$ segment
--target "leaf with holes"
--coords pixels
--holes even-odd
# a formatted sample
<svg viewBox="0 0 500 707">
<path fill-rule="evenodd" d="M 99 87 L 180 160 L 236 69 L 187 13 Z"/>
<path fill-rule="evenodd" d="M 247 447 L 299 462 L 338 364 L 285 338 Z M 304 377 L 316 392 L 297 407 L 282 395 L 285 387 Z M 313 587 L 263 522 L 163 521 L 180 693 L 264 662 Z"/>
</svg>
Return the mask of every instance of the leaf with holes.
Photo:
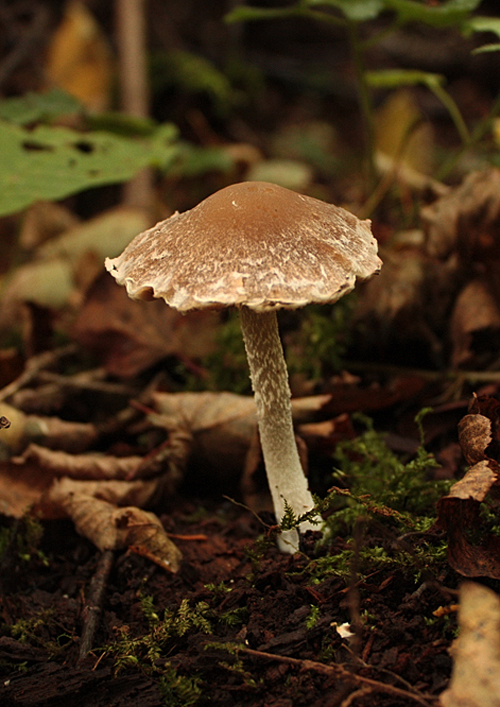
<svg viewBox="0 0 500 707">
<path fill-rule="evenodd" d="M 39 200 L 57 200 L 86 189 L 129 180 L 143 167 L 154 165 L 166 170 L 177 156 L 176 131 L 174 126 L 167 124 L 159 127 L 150 138 L 133 139 L 102 132 L 82 133 L 63 127 L 40 126 L 31 131 L 16 125 L 0 121 L 0 152 L 2 159 L 0 174 L 0 216 L 16 212 Z"/>
</svg>

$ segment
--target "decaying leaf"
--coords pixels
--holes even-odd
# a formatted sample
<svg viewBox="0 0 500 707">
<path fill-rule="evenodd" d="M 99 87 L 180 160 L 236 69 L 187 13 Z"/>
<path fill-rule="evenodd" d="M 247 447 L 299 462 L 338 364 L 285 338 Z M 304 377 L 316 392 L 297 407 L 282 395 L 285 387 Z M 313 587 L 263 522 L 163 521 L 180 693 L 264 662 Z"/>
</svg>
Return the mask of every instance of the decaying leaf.
<svg viewBox="0 0 500 707">
<path fill-rule="evenodd" d="M 438 501 L 438 524 L 447 530 L 448 538 L 448 561 L 453 568 L 464 576 L 485 576 L 500 579 L 500 538 L 491 534 L 481 533 L 481 505 L 492 491 L 500 485 L 500 468 L 497 462 L 488 456 L 488 448 L 492 442 L 499 439 L 497 410 L 500 405 L 497 401 L 485 396 L 479 398 L 474 396 L 469 407 L 469 414 L 464 417 L 459 426 L 459 440 L 465 458 L 471 465 L 463 478 L 451 487 L 449 494 Z"/>
<path fill-rule="evenodd" d="M 52 518 L 67 517 L 67 511 L 64 498 L 73 494 L 97 498 L 114 506 L 130 506 L 145 507 L 157 501 L 163 493 L 162 479 L 126 481 L 122 480 L 90 481 L 77 480 L 64 477 L 59 479 L 55 479 L 41 496 L 35 506 L 43 517 Z"/>
<path fill-rule="evenodd" d="M 35 464 L 27 464 L 20 467 L 9 461 L 0 461 L 0 513 L 6 516 L 20 518 L 27 513 L 30 508 L 39 501 L 42 495 L 49 487 L 53 480 L 53 476 L 43 473 Z"/>
<path fill-rule="evenodd" d="M 8 432 L 2 435 L 0 442 L 0 458 L 6 459 L 15 454 L 19 454 L 30 442 L 35 442 L 49 448 L 76 453 L 82 452 L 91 446 L 96 441 L 98 434 L 94 424 L 68 421 L 55 417 L 49 417 L 34 415 L 27 415 L 17 408 L 0 401 L 0 414 L 7 417 L 12 423 Z"/>
<path fill-rule="evenodd" d="M 76 479 L 87 480 L 103 480 L 112 479 L 123 480 L 132 475 L 142 461 L 142 457 L 117 457 L 100 453 L 72 454 L 58 450 L 53 450 L 31 443 L 22 455 L 14 458 L 13 461 L 18 464 L 35 463 L 45 472 L 46 471 L 55 476 L 65 476 Z"/>
<path fill-rule="evenodd" d="M 211 313 L 197 312 L 181 315 L 161 300 L 147 302 L 129 299 L 124 288 L 118 286 L 108 273 L 102 273 L 91 286 L 72 330 L 72 337 L 98 355 L 106 369 L 112 374 L 123 378 L 132 377 L 165 356 L 178 354 L 186 358 L 199 358 L 213 351 L 218 318 Z"/>
<path fill-rule="evenodd" d="M 484 586 L 471 582 L 465 582 L 460 589 L 460 604 L 458 618 L 460 634 L 453 644 L 451 650 L 454 662 L 450 686 L 440 697 L 441 707 L 500 707 L 500 599 L 496 593 Z"/>
<path fill-rule="evenodd" d="M 472 345 L 475 334 L 482 331 L 491 333 L 496 332 L 497 337 L 489 337 L 492 342 L 498 341 L 500 329 L 500 310 L 496 301 L 485 282 L 475 278 L 463 288 L 455 302 L 451 319 L 450 336 L 452 343 L 451 364 L 456 367 L 466 364 L 471 360 L 473 354 Z M 496 357 L 496 350 L 492 354 Z"/>
<path fill-rule="evenodd" d="M 144 555 L 165 569 L 175 572 L 179 569 L 182 554 L 169 539 L 160 521 L 154 514 L 143 510 L 136 505 L 117 508 L 113 503 L 88 493 L 91 489 L 83 482 L 78 482 L 65 478 L 53 484 L 48 495 L 50 503 L 60 506 L 73 521 L 78 532 L 86 537 L 102 551 L 129 548 L 138 553 Z"/>
<path fill-rule="evenodd" d="M 228 392 L 176 393 L 172 394 L 159 392 L 153 394 L 153 405 L 158 414 L 150 417 L 154 423 L 170 429 L 187 429 L 193 437 L 191 452 L 191 462 L 206 473 L 212 475 L 214 479 L 238 479 L 245 464 L 246 457 L 257 428 L 255 404 L 253 398 Z M 292 399 L 292 412 L 295 424 L 299 424 L 315 420 L 327 406 L 331 398 L 330 394 Z"/>
<path fill-rule="evenodd" d="M 355 310 L 355 319 L 361 323 L 363 334 L 357 348 L 366 350 L 366 355 L 372 357 L 375 351 L 380 355 L 385 351 L 390 352 L 391 361 L 409 362 L 404 358 L 417 355 L 420 360 L 440 361 L 442 357 L 442 336 L 438 335 L 448 321 L 450 304 L 454 293 L 452 285 L 455 275 L 453 265 L 430 259 L 424 250 L 419 231 L 400 234 L 399 246 L 383 252 L 384 265 L 379 276 L 365 283 Z M 410 364 L 415 365 L 410 357 Z"/>
<path fill-rule="evenodd" d="M 429 206 L 422 208 L 421 215 L 427 235 L 427 251 L 431 256 L 446 259 L 457 249 L 462 260 L 466 262 L 472 258 L 476 260 L 485 261 L 492 258 L 498 260 L 500 248 L 500 240 L 498 236 L 498 227 L 500 216 L 500 169 L 492 168 L 483 171 L 473 172 L 467 175 L 461 185 Z"/>
</svg>

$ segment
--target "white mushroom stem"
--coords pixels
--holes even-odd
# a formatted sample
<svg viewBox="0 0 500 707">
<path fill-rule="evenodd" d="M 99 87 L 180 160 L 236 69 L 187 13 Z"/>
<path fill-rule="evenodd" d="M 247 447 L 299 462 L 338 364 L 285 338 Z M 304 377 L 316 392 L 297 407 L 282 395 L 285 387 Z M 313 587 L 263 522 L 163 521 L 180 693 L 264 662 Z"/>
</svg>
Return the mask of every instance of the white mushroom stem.
<svg viewBox="0 0 500 707">
<path fill-rule="evenodd" d="M 278 330 L 276 311 L 258 313 L 244 305 L 240 311 L 242 329 L 255 399 L 261 444 L 268 481 L 277 520 L 281 521 L 285 512 L 285 499 L 298 517 L 315 505 L 300 461 L 293 427 L 288 374 Z M 299 539 L 296 530 L 282 532 L 277 543 L 282 551 L 292 553 L 298 551 Z M 309 522 L 302 522 L 299 530 L 318 529 L 316 525 Z"/>
</svg>

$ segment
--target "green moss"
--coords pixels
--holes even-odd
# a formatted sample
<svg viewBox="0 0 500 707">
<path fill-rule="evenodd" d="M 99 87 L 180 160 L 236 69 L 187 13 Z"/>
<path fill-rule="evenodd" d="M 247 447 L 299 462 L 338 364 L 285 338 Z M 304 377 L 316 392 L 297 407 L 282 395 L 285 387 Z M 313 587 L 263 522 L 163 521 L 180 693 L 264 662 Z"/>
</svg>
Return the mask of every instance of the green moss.
<svg viewBox="0 0 500 707">
<path fill-rule="evenodd" d="M 37 612 L 29 618 L 22 618 L 17 621 L 8 627 L 12 637 L 16 638 L 20 643 L 24 643 L 42 648 L 46 651 L 51 658 L 57 655 L 62 651 L 68 637 L 65 635 L 61 635 L 60 640 L 52 640 L 47 637 L 56 631 L 54 624 L 54 612 L 51 608 L 41 610 Z"/>
<path fill-rule="evenodd" d="M 349 332 L 349 324 L 357 295 L 353 292 L 345 296 L 334 305 L 310 305 L 301 312 L 301 322 L 298 330 L 287 335 L 286 340 L 286 357 L 289 370 L 291 374 L 300 374 L 309 379 L 318 380 L 341 368 L 343 359 L 350 341 Z"/>
<path fill-rule="evenodd" d="M 199 602 L 191 607 L 188 600 L 184 598 L 176 612 L 166 609 L 160 617 L 151 597 L 141 597 L 141 608 L 148 622 L 148 632 L 138 636 L 131 636 L 129 627 L 125 625 L 116 628 L 117 640 L 106 648 L 106 652 L 114 656 L 116 673 L 130 667 L 139 667 L 147 672 L 154 673 L 159 671 L 157 663 L 167 652 L 170 644 L 192 632 L 212 633 L 212 624 L 214 613 L 206 602 Z"/>
<path fill-rule="evenodd" d="M 315 605 L 310 605 L 310 613 L 305 622 L 307 629 L 312 629 L 317 623 L 319 619 L 320 613 L 320 608 Z"/>
<path fill-rule="evenodd" d="M 12 524 L 11 526 L 0 529 L 0 561 L 5 561 L 7 553 L 14 554 L 17 558 L 23 562 L 29 562 L 33 559 L 37 559 L 48 567 L 48 559 L 39 547 L 43 537 L 43 526 L 39 519 L 33 515 L 27 514 L 21 519 Z"/>
<path fill-rule="evenodd" d="M 428 411 L 423 410 L 416 418 L 422 440 L 413 458 L 404 460 L 387 447 L 383 435 L 375 431 L 371 420 L 363 416 L 357 416 L 365 425 L 365 431 L 355 439 L 341 443 L 336 449 L 334 479 L 343 483 L 347 488 L 333 487 L 325 498 L 316 500 L 314 509 L 298 519 L 287 506 L 281 529 L 296 527 L 305 518 L 312 519 L 319 514 L 326 518 L 323 527 L 323 538 L 318 547 L 319 556 L 312 560 L 302 572 L 312 584 L 319 584 L 333 575 L 350 582 L 354 565 L 360 579 L 379 569 L 401 570 L 417 581 L 426 572 L 438 573 L 446 562 L 446 543 L 443 538 L 432 534 L 436 503 L 449 490 L 450 482 L 434 480 L 432 472 L 439 466 L 433 455 L 427 452 L 423 444 L 422 416 Z M 336 549 L 329 550 L 335 539 Z"/>
<path fill-rule="evenodd" d="M 202 695 L 201 681 L 195 677 L 191 676 L 182 676 L 177 671 L 170 663 L 167 663 L 163 670 L 163 674 L 160 680 L 160 690 L 166 707 L 191 707 L 197 703 Z"/>
</svg>

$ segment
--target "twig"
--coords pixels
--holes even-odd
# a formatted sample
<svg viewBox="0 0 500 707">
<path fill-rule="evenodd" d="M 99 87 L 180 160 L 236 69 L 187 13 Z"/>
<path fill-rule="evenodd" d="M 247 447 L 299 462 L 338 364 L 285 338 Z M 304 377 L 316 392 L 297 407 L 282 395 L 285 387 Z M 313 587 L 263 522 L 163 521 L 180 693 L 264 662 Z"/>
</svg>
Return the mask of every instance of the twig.
<svg viewBox="0 0 500 707">
<path fill-rule="evenodd" d="M 237 651 L 257 658 L 266 659 L 297 666 L 303 670 L 308 670 L 313 671 L 327 675 L 334 675 L 360 683 L 367 687 L 380 692 L 384 692 L 407 700 L 410 699 L 424 707 L 430 707 L 435 701 L 435 697 L 428 695 L 424 696 L 386 684 L 376 680 L 355 674 L 349 671 L 340 664 L 327 665 L 314 660 L 293 658 L 289 656 L 284 656 L 252 649 L 241 646 L 238 646 Z"/>
<path fill-rule="evenodd" d="M 37 378 L 41 371 L 55 365 L 61 359 L 76 352 L 77 349 L 75 345 L 71 344 L 60 348 L 42 353 L 28 359 L 24 370 L 19 377 L 0 390 L 0 401 L 4 401 Z"/>
<path fill-rule="evenodd" d="M 114 557 L 113 551 L 109 550 L 105 550 L 99 559 L 95 573 L 90 583 L 88 598 L 85 604 L 83 613 L 84 621 L 77 664 L 80 665 L 85 659 L 92 647 L 102 610 L 102 606 L 108 579 L 113 565 Z"/>
<path fill-rule="evenodd" d="M 54 383 L 59 387 L 80 390 L 88 390 L 112 395 L 131 396 L 135 391 L 129 386 L 118 383 L 111 383 L 106 381 L 100 380 L 107 373 L 102 369 L 94 369 L 94 370 L 76 374 L 72 376 L 67 376 L 44 370 L 40 372 L 38 378 L 43 383 Z"/>
<path fill-rule="evenodd" d="M 358 697 L 363 697 L 368 695 L 373 692 L 372 688 L 366 686 L 358 689 L 351 693 L 346 699 L 342 701 L 340 707 L 350 707 Z"/>
</svg>

